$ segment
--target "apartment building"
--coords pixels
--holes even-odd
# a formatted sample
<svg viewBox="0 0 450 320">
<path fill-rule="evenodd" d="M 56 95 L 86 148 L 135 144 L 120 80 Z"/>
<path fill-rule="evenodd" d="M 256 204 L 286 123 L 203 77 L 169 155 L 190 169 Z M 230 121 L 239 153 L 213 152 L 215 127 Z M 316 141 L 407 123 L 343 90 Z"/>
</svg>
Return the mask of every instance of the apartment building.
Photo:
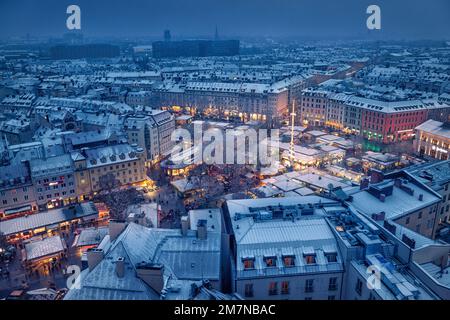
<svg viewBox="0 0 450 320">
<path fill-rule="evenodd" d="M 145 157 L 143 148 L 137 147 L 133 147 L 127 144 L 119 144 L 110 146 L 87 149 L 82 152 L 78 152 L 71 154 L 75 164 L 75 179 L 77 182 L 77 196 L 82 199 L 87 198 L 93 193 L 99 192 L 103 190 L 110 190 L 120 186 L 140 182 L 146 180 Z"/>
<path fill-rule="evenodd" d="M 0 166 L 0 220 L 13 218 L 36 212 L 38 209 L 35 192 L 30 174 L 30 170 L 28 162 Z"/>
<path fill-rule="evenodd" d="M 172 133 L 175 129 L 175 117 L 170 112 L 162 110 L 150 109 L 146 109 L 145 113 L 152 118 L 156 126 L 158 134 L 158 143 L 157 143 L 159 150 L 155 158 L 154 154 L 152 159 L 164 157 L 168 155 L 172 152 L 172 148 L 174 144 L 171 137 Z"/>
<path fill-rule="evenodd" d="M 231 253 L 235 272 L 232 276 L 232 289 L 246 299 L 268 300 L 273 299 L 282 300 L 286 299 L 301 300 L 332 300 L 341 298 L 344 263 L 334 236 L 326 220 L 320 215 L 315 215 L 316 208 L 314 204 L 321 202 L 321 206 L 336 205 L 335 201 L 314 196 L 303 196 L 305 197 L 273 198 L 250 200 L 229 200 L 226 204 L 231 224 Z"/>
<path fill-rule="evenodd" d="M 438 280 L 436 270 L 440 268 L 448 268 L 448 256 L 450 245 L 436 242 L 396 223 L 386 223 L 385 216 L 377 215 L 372 217 L 361 213 L 356 206 L 359 202 L 349 197 L 345 200 L 330 197 L 305 196 L 301 197 L 274 198 L 226 201 L 225 210 L 227 230 L 230 235 L 231 276 L 232 290 L 245 299 L 344 300 L 421 300 L 444 299 L 450 297 L 450 287 L 446 285 L 448 278 Z"/>
<path fill-rule="evenodd" d="M 127 136 L 127 140 L 129 144 L 135 144 L 142 148 L 146 151 L 146 165 L 156 162 L 170 153 L 174 144 L 171 138 L 172 133 L 175 129 L 175 118 L 169 111 L 155 110 L 148 110 L 145 115 L 129 117 L 125 120 L 124 130 Z"/>
<path fill-rule="evenodd" d="M 34 126 L 29 120 L 21 118 L 11 119 L 0 123 L 0 138 L 4 141 L 9 144 L 19 144 L 29 142 L 34 132 Z"/>
<path fill-rule="evenodd" d="M 33 94 L 24 94 L 20 95 L 14 95 L 8 96 L 2 99 L 0 103 L 0 107 L 3 112 L 8 113 L 14 114 L 21 113 L 26 114 L 30 112 L 37 97 Z"/>
<path fill-rule="evenodd" d="M 444 227 L 444 223 L 450 223 L 450 160 L 440 161 L 413 166 L 405 170 L 419 181 L 428 186 L 441 195 L 442 200 L 438 209 L 437 220 L 437 231 Z"/>
<path fill-rule="evenodd" d="M 150 91 L 134 91 L 127 93 L 127 94 L 125 98 L 125 103 L 131 106 L 149 106 L 152 98 L 152 92 Z"/>
<path fill-rule="evenodd" d="M 326 121 L 326 105 L 328 101 L 328 97 L 329 93 L 326 91 L 306 89 L 301 92 L 302 93 L 299 110 L 300 110 L 300 117 L 301 123 L 305 125 L 316 126 L 324 126 Z"/>
<path fill-rule="evenodd" d="M 180 107 L 189 110 L 192 114 L 197 112 L 207 115 L 211 115 L 222 116 L 226 118 L 231 118 L 235 117 L 245 121 L 253 120 L 266 121 L 275 121 L 279 119 L 288 112 L 288 91 L 285 87 L 278 84 L 273 85 L 262 83 L 232 83 L 210 82 L 188 82 L 184 85 L 176 85 L 164 84 L 155 90 L 156 94 L 159 99 L 159 105 L 166 107 Z"/>
<path fill-rule="evenodd" d="M 50 209 L 67 205 L 76 202 L 76 188 L 74 174 L 74 166 L 70 154 L 64 154 L 62 155 L 39 159 L 35 159 L 30 161 L 31 176 L 37 199 L 37 203 L 40 209 L 41 210 Z"/>
<path fill-rule="evenodd" d="M 417 100 L 395 101 L 390 102 L 359 97 L 351 94 L 341 93 L 334 93 L 330 91 L 316 88 L 308 88 L 302 91 L 301 103 L 298 109 L 299 111 L 301 124 L 308 126 L 324 126 L 361 136 L 366 139 L 384 143 L 388 143 L 412 139 L 415 135 L 414 128 L 428 119 L 433 118 L 446 118 L 450 113 L 450 107 L 446 103 Z"/>
<path fill-rule="evenodd" d="M 434 239 L 436 234 L 436 227 L 439 207 L 442 200 L 439 194 L 416 179 L 405 171 L 401 171 L 386 175 L 376 170 L 372 170 L 370 182 L 366 178 L 362 181 L 359 190 L 351 193 L 352 200 L 352 204 L 357 210 L 366 215 L 372 217 L 378 217 L 382 220 L 399 225 L 399 227 L 392 227 L 393 230 L 402 228 L 406 228 L 428 238 Z"/>
</svg>

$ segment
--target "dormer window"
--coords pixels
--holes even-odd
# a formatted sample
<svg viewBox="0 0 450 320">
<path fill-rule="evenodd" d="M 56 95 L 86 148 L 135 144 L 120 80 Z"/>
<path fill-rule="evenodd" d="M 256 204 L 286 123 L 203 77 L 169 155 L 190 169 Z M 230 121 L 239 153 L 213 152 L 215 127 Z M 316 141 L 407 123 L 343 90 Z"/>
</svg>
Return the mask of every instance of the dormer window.
<svg viewBox="0 0 450 320">
<path fill-rule="evenodd" d="M 337 253 L 335 252 L 329 252 L 324 254 L 326 258 L 329 263 L 336 262 L 337 262 Z"/>
<path fill-rule="evenodd" d="M 269 257 L 264 257 L 264 261 L 266 265 L 266 267 L 275 267 L 276 265 L 276 257 L 274 256 L 267 256 Z"/>
<path fill-rule="evenodd" d="M 282 259 L 283 259 L 283 265 L 286 267 L 291 267 L 295 266 L 295 256 L 293 255 L 284 255 Z"/>
<path fill-rule="evenodd" d="M 250 270 L 255 268 L 254 263 L 254 258 L 243 258 L 242 261 L 244 266 L 244 270 Z"/>
<path fill-rule="evenodd" d="M 304 255 L 305 263 L 309 265 L 312 264 L 316 264 L 316 255 L 314 254 L 306 254 Z"/>
</svg>

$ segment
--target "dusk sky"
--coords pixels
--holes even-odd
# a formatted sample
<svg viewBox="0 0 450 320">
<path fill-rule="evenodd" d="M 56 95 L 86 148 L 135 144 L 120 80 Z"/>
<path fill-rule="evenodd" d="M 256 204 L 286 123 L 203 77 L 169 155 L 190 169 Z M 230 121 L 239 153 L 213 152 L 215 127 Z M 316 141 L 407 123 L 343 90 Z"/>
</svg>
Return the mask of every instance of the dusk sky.
<svg viewBox="0 0 450 320">
<path fill-rule="evenodd" d="M 235 36 L 240 37 L 256 36 L 267 37 L 293 37 L 362 38 L 371 36 L 366 27 L 366 7 L 372 3 L 381 6 L 382 33 L 386 38 L 403 39 L 450 39 L 450 0 L 431 0 L 427 1 L 411 0 L 336 0 L 332 1 L 318 0 L 125 0 L 0 0 L 0 38 L 23 36 L 28 33 L 33 36 L 60 36 L 66 32 L 67 5 L 74 4 L 80 5 L 82 17 L 82 32 L 87 36 L 162 36 L 163 29 L 170 29 L 173 37 L 189 37 L 213 35 L 216 24 L 221 35 L 227 37 Z"/>
</svg>

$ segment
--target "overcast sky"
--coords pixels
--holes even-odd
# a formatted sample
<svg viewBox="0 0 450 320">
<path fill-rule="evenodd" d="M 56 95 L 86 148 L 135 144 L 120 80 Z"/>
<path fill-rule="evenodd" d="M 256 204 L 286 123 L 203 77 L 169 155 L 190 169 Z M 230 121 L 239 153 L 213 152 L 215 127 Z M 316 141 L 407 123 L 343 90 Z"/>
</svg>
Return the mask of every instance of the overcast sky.
<svg viewBox="0 0 450 320">
<path fill-rule="evenodd" d="M 81 25 L 83 34 L 87 36 L 162 36 L 163 29 L 170 29 L 173 37 L 188 37 L 212 35 L 217 24 L 220 35 L 241 37 L 254 36 L 272 37 L 285 36 L 343 38 L 361 38 L 370 37 L 374 32 L 369 32 L 366 27 L 366 7 L 371 4 L 377 4 L 381 7 L 382 29 L 382 37 L 400 39 L 450 39 L 450 0 L 282 0 L 69 0 L 0 0 L 0 37 L 23 36 L 28 33 L 33 36 L 60 36 L 66 32 L 67 6 L 75 3 L 81 7 Z"/>
</svg>

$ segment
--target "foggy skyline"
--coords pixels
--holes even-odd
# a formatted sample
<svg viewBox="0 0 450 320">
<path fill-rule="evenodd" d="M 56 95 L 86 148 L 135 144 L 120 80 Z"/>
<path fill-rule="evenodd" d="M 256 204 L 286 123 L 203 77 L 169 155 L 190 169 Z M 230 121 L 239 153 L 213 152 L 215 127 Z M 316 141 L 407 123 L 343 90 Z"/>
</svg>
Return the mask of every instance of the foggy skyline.
<svg viewBox="0 0 450 320">
<path fill-rule="evenodd" d="M 66 7 L 71 4 L 79 5 L 81 9 L 81 32 L 88 37 L 110 36 L 127 37 L 161 37 L 164 29 L 170 29 L 173 38 L 182 38 L 200 36 L 213 36 L 216 25 L 222 37 L 266 37 L 347 38 L 370 39 L 374 38 L 407 40 L 426 39 L 450 39 L 450 0 L 432 0 L 428 1 L 356 0 L 327 1 L 323 0 L 188 0 L 130 0 L 126 1 L 104 0 L 89 1 L 85 0 L 39 0 L 1 0 L 0 5 L 0 38 L 16 37 L 28 34 L 35 37 L 60 36 L 70 31 L 66 29 Z M 381 30 L 369 31 L 366 27 L 366 7 L 371 4 L 378 4 L 381 9 Z"/>
</svg>

